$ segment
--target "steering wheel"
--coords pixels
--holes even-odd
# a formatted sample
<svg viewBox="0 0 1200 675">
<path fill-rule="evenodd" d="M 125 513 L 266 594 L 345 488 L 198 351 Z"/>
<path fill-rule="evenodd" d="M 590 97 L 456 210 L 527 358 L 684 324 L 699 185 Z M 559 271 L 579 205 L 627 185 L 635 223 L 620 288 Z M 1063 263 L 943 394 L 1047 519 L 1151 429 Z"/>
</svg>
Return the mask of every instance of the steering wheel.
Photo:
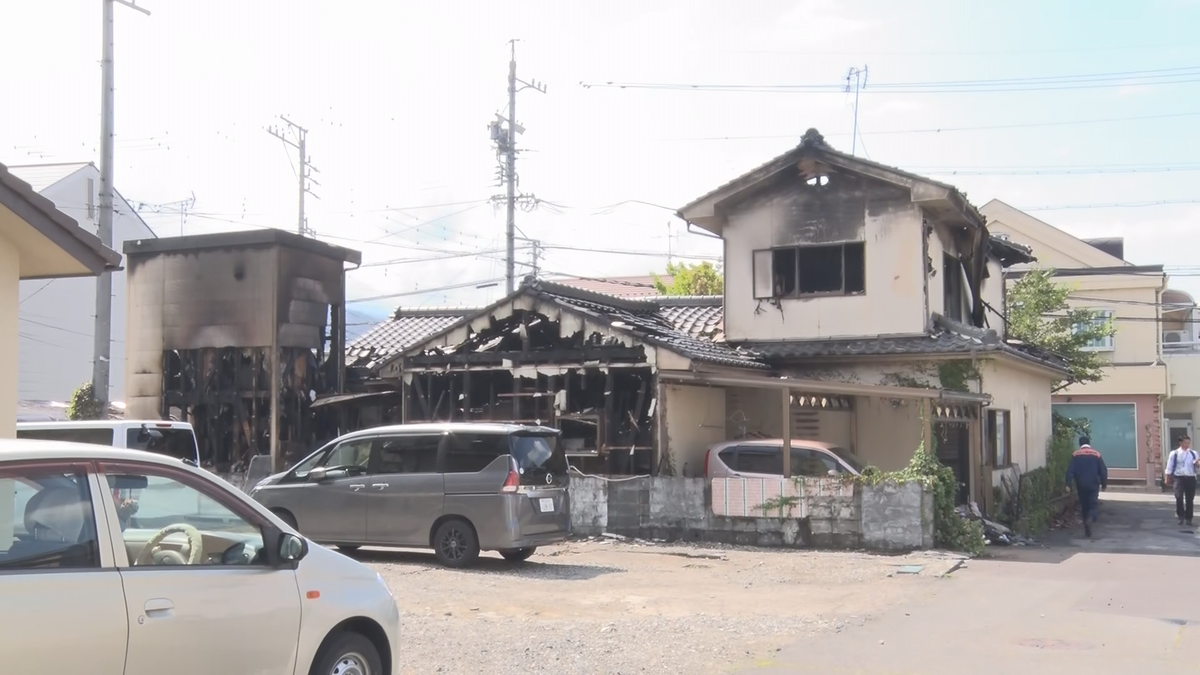
<svg viewBox="0 0 1200 675">
<path fill-rule="evenodd" d="M 163 528 L 154 534 L 147 542 L 134 561 L 134 566 L 183 564 L 188 565 L 195 565 L 200 563 L 204 556 L 203 538 L 200 531 L 193 526 L 186 524 L 174 524 Z M 167 537 L 176 533 L 183 533 L 188 540 L 183 549 L 183 554 L 170 550 L 162 550 L 158 547 Z"/>
</svg>

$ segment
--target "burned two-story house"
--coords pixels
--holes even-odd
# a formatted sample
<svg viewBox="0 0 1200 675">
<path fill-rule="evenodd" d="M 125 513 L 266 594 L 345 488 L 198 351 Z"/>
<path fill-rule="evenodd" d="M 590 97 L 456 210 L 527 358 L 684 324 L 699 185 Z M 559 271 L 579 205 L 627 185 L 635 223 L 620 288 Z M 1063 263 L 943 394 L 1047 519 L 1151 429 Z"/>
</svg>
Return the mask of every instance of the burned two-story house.
<svg viewBox="0 0 1200 675">
<path fill-rule="evenodd" d="M 677 214 L 690 224 L 724 239 L 724 340 L 768 363 L 776 375 L 824 381 L 938 389 L 978 395 L 957 403 L 927 399 L 917 402 L 885 396 L 855 396 L 853 422 L 834 421 L 831 415 L 817 416 L 810 429 L 792 428 L 792 436 L 817 435 L 850 446 L 864 461 L 886 469 L 901 468 L 921 439 L 932 438 L 939 457 L 958 472 L 963 492 L 983 502 L 1010 475 L 1044 466 L 1051 429 L 1051 385 L 1065 376 L 1064 365 L 1058 357 L 1006 340 L 1004 267 L 1032 261 L 1029 249 L 990 234 L 984 218 L 955 187 L 833 150 L 815 130 L 808 131 L 798 146 L 682 207 Z M 739 410 L 755 426 L 754 411 L 766 409 L 761 391 L 735 390 L 726 408 Z M 768 433 L 779 434 L 778 418 L 759 421 Z"/>
</svg>

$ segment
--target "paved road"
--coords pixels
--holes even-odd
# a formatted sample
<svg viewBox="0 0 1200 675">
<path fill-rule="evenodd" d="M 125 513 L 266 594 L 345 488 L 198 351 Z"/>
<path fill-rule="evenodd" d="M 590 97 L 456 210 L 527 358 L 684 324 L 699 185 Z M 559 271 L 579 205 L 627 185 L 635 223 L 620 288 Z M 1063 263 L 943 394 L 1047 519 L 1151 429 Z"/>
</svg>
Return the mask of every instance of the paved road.
<svg viewBox="0 0 1200 675">
<path fill-rule="evenodd" d="M 922 599 L 830 637 L 801 641 L 740 672 L 753 673 L 819 673 L 823 675 L 940 675 L 981 674 L 1062 675 L 1066 673 L 1158 675 L 1200 672 L 1200 539 L 1194 531 L 1175 526 L 1173 501 L 1163 495 L 1105 494 L 1095 538 L 1083 539 L 1081 531 L 1060 533 L 1048 538 L 1049 547 L 997 549 L 994 557 L 972 561 L 954 574 L 929 585 Z"/>
</svg>

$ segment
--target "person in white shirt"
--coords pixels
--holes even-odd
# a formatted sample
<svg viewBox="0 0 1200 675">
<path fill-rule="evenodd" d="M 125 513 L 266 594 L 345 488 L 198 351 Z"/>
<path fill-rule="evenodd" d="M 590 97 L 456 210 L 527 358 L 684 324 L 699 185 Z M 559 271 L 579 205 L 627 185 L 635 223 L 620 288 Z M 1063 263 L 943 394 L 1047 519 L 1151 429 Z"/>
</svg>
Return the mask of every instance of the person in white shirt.
<svg viewBox="0 0 1200 675">
<path fill-rule="evenodd" d="M 1190 527 L 1193 523 L 1193 507 L 1195 494 L 1197 486 L 1197 466 L 1200 461 L 1200 455 L 1190 447 L 1190 438 L 1185 436 L 1181 439 L 1180 446 L 1171 452 L 1168 457 L 1165 469 L 1165 481 L 1168 486 L 1174 485 L 1177 518 L 1180 525 L 1186 523 Z"/>
</svg>

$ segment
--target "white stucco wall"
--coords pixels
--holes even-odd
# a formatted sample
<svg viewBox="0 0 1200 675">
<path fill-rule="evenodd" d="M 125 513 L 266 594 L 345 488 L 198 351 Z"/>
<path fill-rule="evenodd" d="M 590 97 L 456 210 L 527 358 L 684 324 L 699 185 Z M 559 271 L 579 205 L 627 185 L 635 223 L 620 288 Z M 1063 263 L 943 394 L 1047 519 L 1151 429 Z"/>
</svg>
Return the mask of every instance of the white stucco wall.
<svg viewBox="0 0 1200 675">
<path fill-rule="evenodd" d="M 692 477 L 703 476 L 704 456 L 709 445 L 723 441 L 726 437 L 725 414 L 725 390 L 718 387 L 701 387 L 681 385 L 667 385 L 666 390 L 666 431 L 668 448 L 673 460 L 677 475 Z"/>
<path fill-rule="evenodd" d="M 1051 376 L 998 360 L 988 360 L 981 365 L 980 369 L 983 380 L 983 390 L 992 396 L 991 410 L 1006 410 L 1010 411 L 1011 461 L 1019 466 L 1023 472 L 1046 466 L 1046 450 L 1052 434 Z"/>
<path fill-rule="evenodd" d="M 921 402 L 914 400 L 895 401 L 879 397 L 860 397 L 855 402 L 857 417 L 857 440 L 855 452 L 862 461 L 885 471 L 893 471 L 903 469 L 913 457 L 921 441 L 922 429 L 920 414 Z"/>
<path fill-rule="evenodd" d="M 25 281 L 20 283 L 20 342 L 21 352 L 19 400 L 67 401 L 78 386 L 91 379 L 94 329 L 96 277 Z M 98 208 L 88 209 L 88 188 L 93 190 L 92 205 L 98 204 L 99 173 L 94 167 L 89 166 L 44 189 L 41 194 L 54 202 L 59 209 L 77 220 L 81 228 L 95 234 L 98 226 Z M 110 358 L 110 400 L 123 401 L 125 393 L 126 272 L 113 272 L 113 285 Z M 114 202 L 113 249 L 121 253 L 125 241 L 148 238 L 154 235 L 126 201 L 118 195 Z"/>
<path fill-rule="evenodd" d="M 729 341 L 756 340 L 791 340 L 897 334 L 918 334 L 925 329 L 924 273 L 922 211 L 907 200 L 890 199 L 856 205 L 852 200 L 823 208 L 837 211 L 847 225 L 829 226 L 834 218 L 805 213 L 810 208 L 800 193 L 785 190 L 747 203 L 731 211 L 723 235 L 725 243 L 725 331 Z M 865 294 L 782 299 L 780 309 L 754 299 L 753 251 L 800 244 L 834 243 L 860 240 L 865 243 Z"/>
<path fill-rule="evenodd" d="M 20 331 L 18 320 L 20 264 L 18 252 L 14 244 L 0 233 L 0 438 L 11 438 L 15 436 L 18 382 L 19 346 L 18 338 Z"/>
</svg>

